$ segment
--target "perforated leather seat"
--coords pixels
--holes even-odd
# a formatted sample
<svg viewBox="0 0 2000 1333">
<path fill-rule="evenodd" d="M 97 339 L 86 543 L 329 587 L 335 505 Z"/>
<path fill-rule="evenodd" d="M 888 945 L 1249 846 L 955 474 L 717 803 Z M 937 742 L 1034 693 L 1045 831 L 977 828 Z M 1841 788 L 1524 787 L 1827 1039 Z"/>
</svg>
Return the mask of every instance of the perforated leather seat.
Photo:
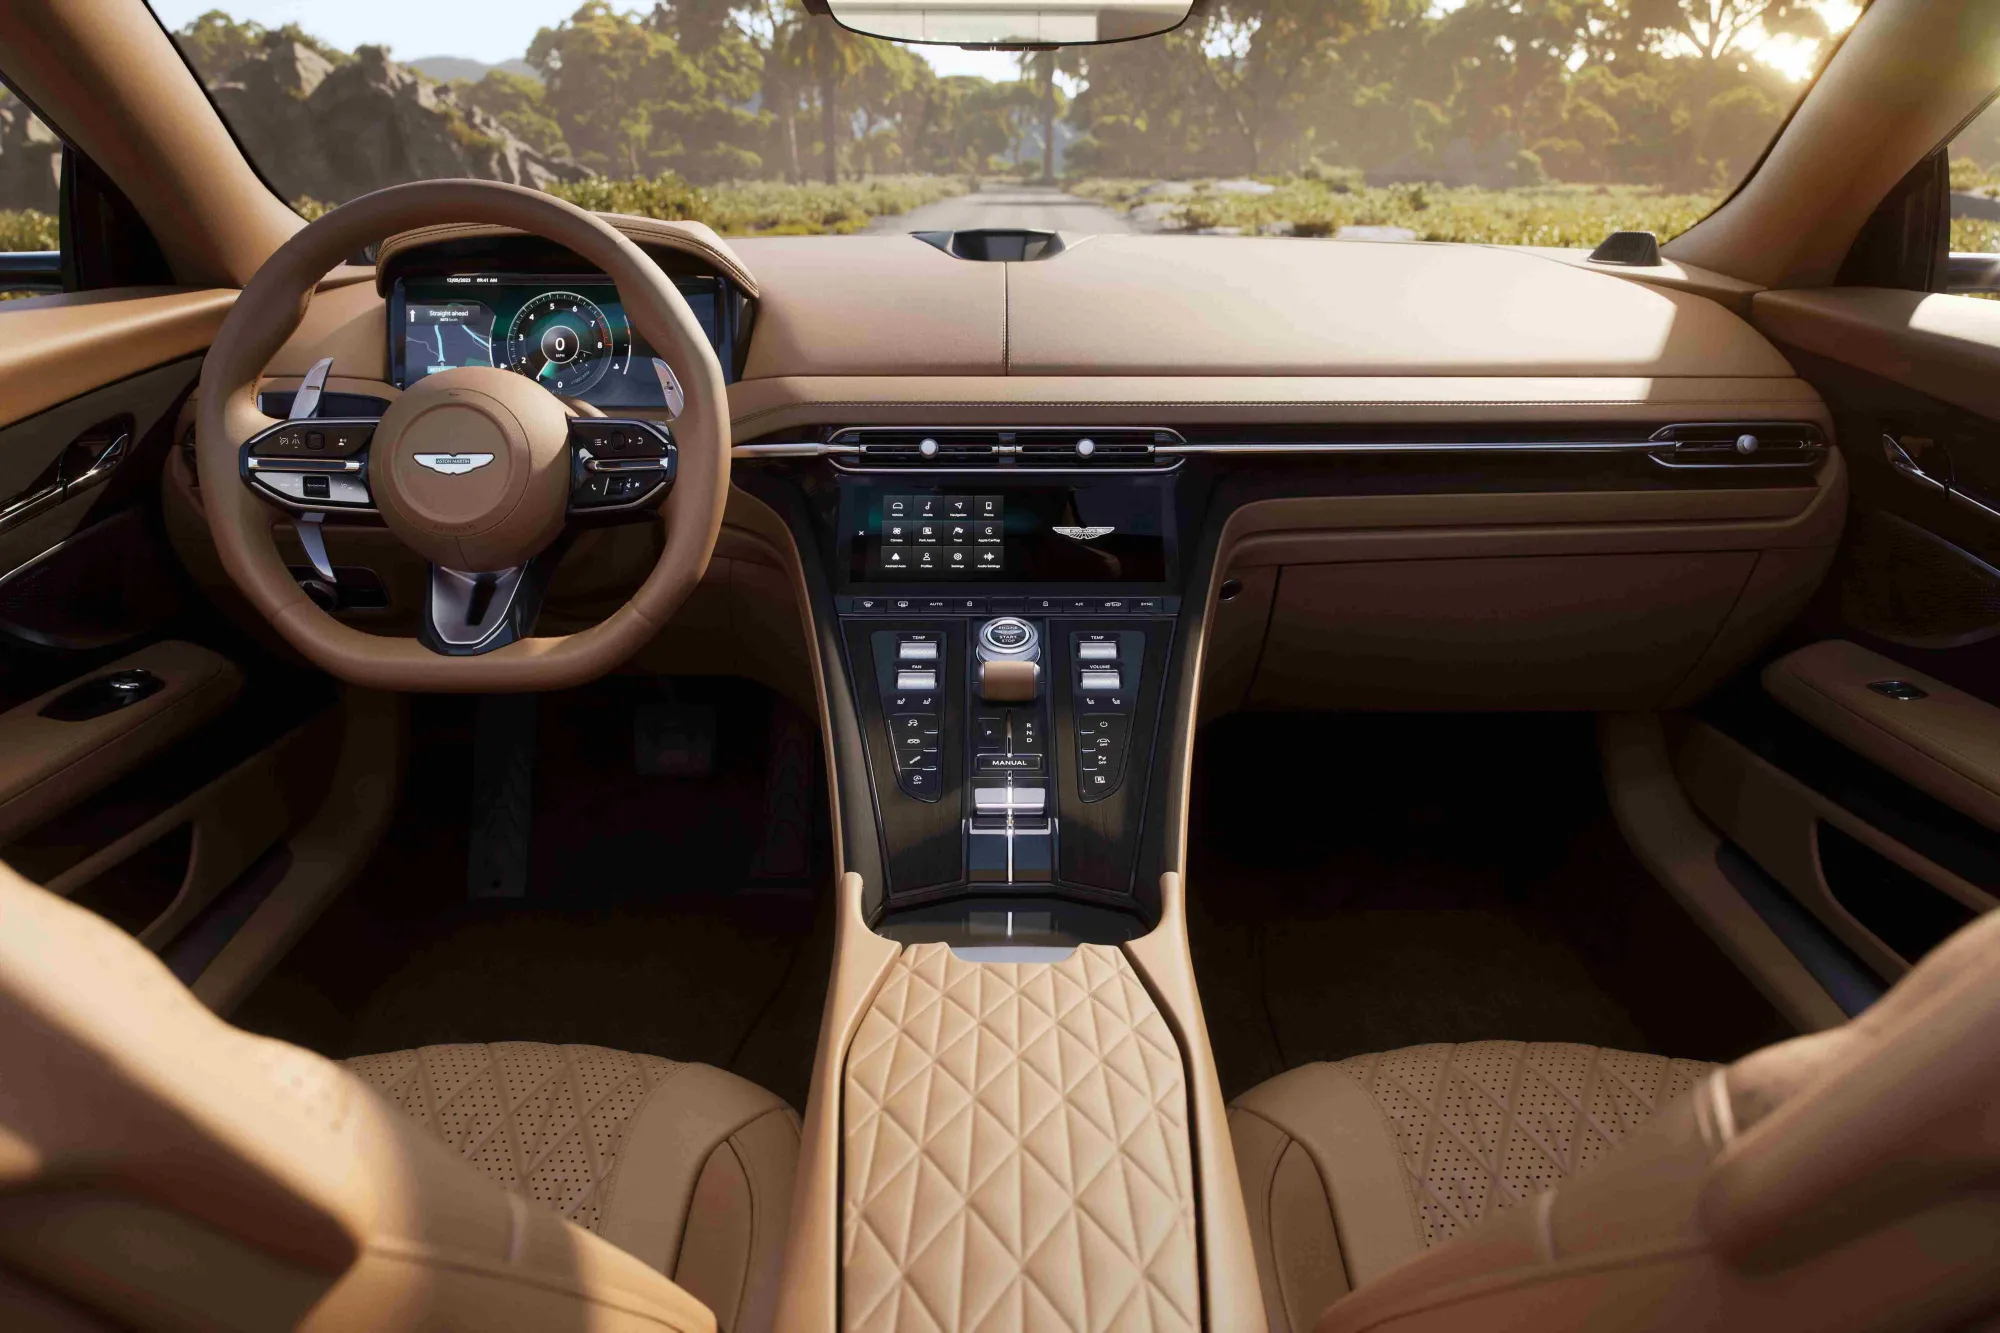
<svg viewBox="0 0 2000 1333">
<path fill-rule="evenodd" d="M 388 1100 L 501 1186 L 541 1204 L 661 1271 L 710 1308 L 724 1333 L 749 1333 L 769 1325 L 798 1153 L 800 1120 L 779 1098 L 742 1078 L 714 1067 L 585 1045 L 500 1043 L 440 1045 L 352 1059 L 344 1063 Z"/>
<path fill-rule="evenodd" d="M 798 1143 L 798 1119 L 776 1097 L 722 1070 L 592 1047 L 527 1044 L 432 1047 L 340 1063 L 230 1027 L 207 1010 L 144 947 L 106 922 L 0 869 L 0 1305 L 10 1326 L 69 1328 L 549 1329 L 558 1328 L 762 1331 L 772 1320 Z"/>
<path fill-rule="evenodd" d="M 1419 1047 L 1295 1069 L 1248 1092 L 1231 1107 L 1230 1121 L 1272 1333 L 1361 1330 L 1955 1329 L 2000 1312 L 2000 1127 L 1989 1114 L 2000 1094 L 2000 913 L 1949 940 L 1866 1014 L 1843 1027 L 1773 1046 L 1725 1067 L 1576 1045 L 1490 1042 Z"/>
</svg>

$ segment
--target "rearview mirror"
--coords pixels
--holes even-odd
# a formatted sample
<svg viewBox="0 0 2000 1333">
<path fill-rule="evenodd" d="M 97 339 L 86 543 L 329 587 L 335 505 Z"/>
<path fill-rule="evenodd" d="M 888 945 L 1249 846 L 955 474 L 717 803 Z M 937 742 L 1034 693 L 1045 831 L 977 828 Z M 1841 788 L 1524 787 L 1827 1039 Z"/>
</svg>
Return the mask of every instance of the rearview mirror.
<svg viewBox="0 0 2000 1333">
<path fill-rule="evenodd" d="M 839 0 L 826 0 L 828 13 L 844 27 L 861 34 L 903 42 L 1010 48 L 1089 44 L 1137 39 L 1167 32 L 1183 24 L 1192 8 L 1192 0 L 841 0 Z"/>
</svg>

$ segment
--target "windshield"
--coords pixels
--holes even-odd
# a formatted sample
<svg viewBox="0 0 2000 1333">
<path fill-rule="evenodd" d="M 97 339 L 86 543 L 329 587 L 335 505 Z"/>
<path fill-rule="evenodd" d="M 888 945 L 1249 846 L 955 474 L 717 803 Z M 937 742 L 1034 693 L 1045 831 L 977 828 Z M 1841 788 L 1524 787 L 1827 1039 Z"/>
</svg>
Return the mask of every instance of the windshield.
<svg viewBox="0 0 2000 1333">
<path fill-rule="evenodd" d="M 267 181 L 307 217 L 371 189 L 424 177 L 469 176 L 532 184 L 594 209 L 702 220 L 729 235 L 1007 227 L 1094 231 L 1155 231 L 1590 246 L 1617 228 L 1676 234 L 1711 210 L 1750 169 L 1859 4 L 1827 0 L 1214 0 L 1166 37 L 1029 54 L 905 46 L 851 35 L 792 0 L 660 0 L 656 3 L 241 0 L 227 13 L 190 0 L 155 0 L 156 10 Z"/>
</svg>

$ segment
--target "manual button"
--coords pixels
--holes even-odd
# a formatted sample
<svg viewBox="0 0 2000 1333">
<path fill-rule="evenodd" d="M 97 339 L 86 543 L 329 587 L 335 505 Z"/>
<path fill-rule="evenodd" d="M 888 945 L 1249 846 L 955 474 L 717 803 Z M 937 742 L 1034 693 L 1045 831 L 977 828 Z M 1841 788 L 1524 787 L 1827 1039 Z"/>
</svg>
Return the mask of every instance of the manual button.
<svg viewBox="0 0 2000 1333">
<path fill-rule="evenodd" d="M 1044 758 L 1039 754 L 980 754 L 975 757 L 975 770 L 982 773 L 1012 772 L 1041 773 Z"/>
</svg>

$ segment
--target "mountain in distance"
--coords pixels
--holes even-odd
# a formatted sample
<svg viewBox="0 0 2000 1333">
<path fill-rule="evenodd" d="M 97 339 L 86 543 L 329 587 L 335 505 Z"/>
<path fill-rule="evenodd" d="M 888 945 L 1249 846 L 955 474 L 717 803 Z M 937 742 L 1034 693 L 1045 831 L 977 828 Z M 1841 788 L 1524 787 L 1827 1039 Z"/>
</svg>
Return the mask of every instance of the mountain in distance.
<svg viewBox="0 0 2000 1333">
<path fill-rule="evenodd" d="M 443 55 L 434 55 L 401 62 L 405 65 L 438 82 L 449 82 L 462 79 L 477 82 L 490 70 L 497 69 L 541 81 L 541 74 L 526 61 L 518 58 L 491 64 L 466 57 Z"/>
</svg>

